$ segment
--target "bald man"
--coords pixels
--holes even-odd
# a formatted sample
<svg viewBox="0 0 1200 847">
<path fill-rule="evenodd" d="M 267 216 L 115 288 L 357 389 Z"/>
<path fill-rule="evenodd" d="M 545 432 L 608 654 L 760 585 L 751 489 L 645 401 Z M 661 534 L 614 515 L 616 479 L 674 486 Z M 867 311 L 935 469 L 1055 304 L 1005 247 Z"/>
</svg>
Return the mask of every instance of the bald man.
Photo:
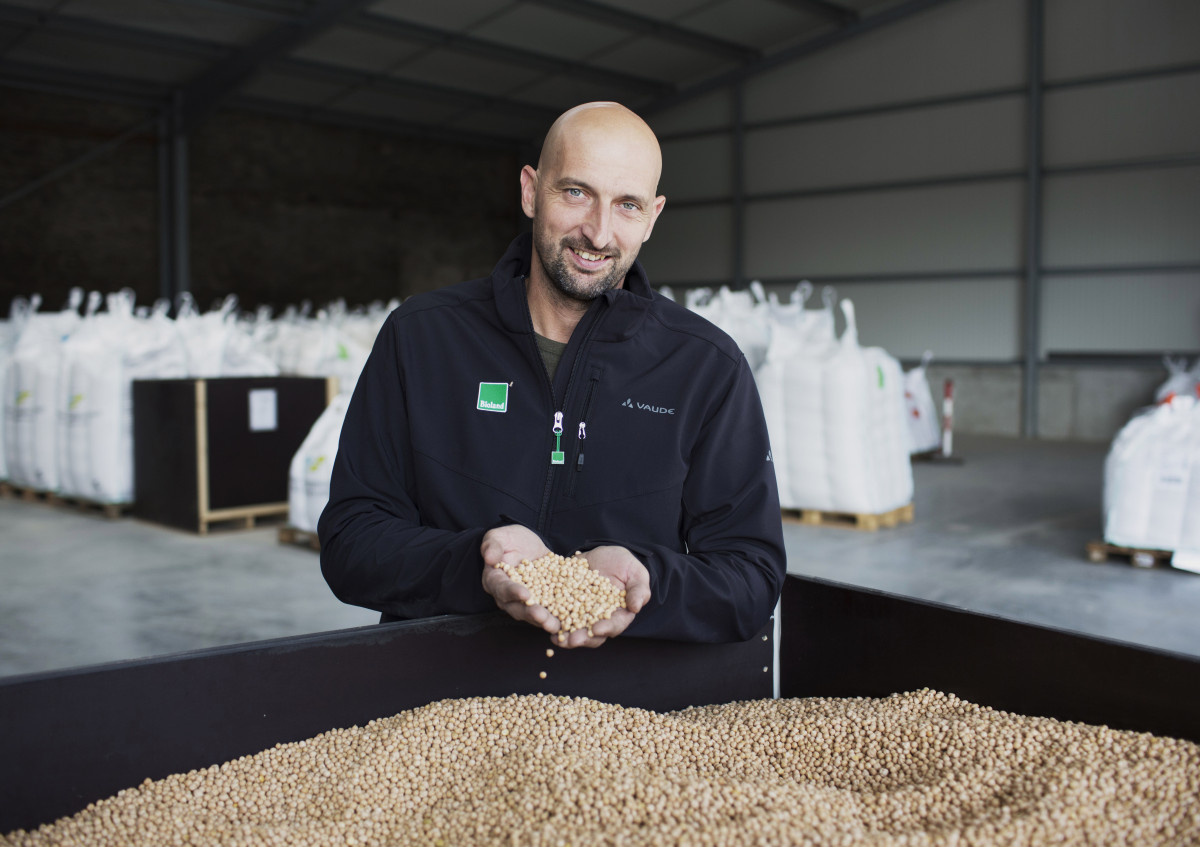
<svg viewBox="0 0 1200 847">
<path fill-rule="evenodd" d="M 319 522 L 324 577 L 341 600 L 379 611 L 384 621 L 501 610 L 550 634 L 557 646 L 594 647 L 619 634 L 712 642 L 748 639 L 767 621 L 782 587 L 785 565 L 777 490 L 765 423 L 751 371 L 735 343 L 711 324 L 653 291 L 637 258 L 666 203 L 657 190 L 663 162 L 657 139 L 643 119 L 617 103 L 589 103 L 566 112 L 549 128 L 536 169 L 526 166 L 520 175 L 522 209 L 532 221 L 532 233 L 515 239 L 491 276 L 410 298 L 387 319 L 356 388 L 344 424 L 327 506 Z M 562 633 L 560 622 L 496 565 L 536 559 L 548 552 L 583 552 L 590 565 L 625 590 L 627 608 L 587 630 Z"/>
</svg>

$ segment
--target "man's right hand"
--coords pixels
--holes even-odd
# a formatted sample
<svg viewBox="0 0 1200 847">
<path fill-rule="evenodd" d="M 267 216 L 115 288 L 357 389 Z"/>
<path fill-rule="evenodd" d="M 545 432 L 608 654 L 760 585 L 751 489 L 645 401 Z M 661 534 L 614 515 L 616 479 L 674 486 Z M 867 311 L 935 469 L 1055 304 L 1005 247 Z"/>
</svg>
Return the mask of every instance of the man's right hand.
<svg viewBox="0 0 1200 847">
<path fill-rule="evenodd" d="M 550 551 L 537 534 L 522 525 L 510 525 L 490 530 L 484 535 L 480 549 L 484 564 L 482 579 L 482 588 L 494 598 L 498 606 L 515 619 L 533 624 L 551 634 L 558 633 L 561 623 L 540 604 L 526 605 L 531 596 L 528 587 L 511 579 L 497 565 L 502 564 L 517 565 L 523 560 L 535 560 Z"/>
</svg>

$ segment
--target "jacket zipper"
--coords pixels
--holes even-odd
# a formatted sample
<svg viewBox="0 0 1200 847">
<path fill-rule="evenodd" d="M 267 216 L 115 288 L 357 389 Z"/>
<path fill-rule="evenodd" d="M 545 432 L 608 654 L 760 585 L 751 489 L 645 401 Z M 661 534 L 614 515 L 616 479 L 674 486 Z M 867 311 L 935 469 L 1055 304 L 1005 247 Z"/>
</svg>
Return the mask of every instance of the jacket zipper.
<svg viewBox="0 0 1200 847">
<path fill-rule="evenodd" d="M 586 423 L 590 413 L 594 391 L 600 377 L 600 371 L 593 371 L 590 377 L 588 386 L 577 431 L 577 450 L 575 464 L 575 472 L 569 475 L 567 493 L 569 498 L 574 496 L 578 475 L 583 470 L 584 462 L 584 442 L 587 438 Z"/>
<path fill-rule="evenodd" d="M 565 406 L 580 367 L 586 356 L 591 337 L 603 317 L 603 313 L 597 314 L 586 329 L 571 367 L 571 371 L 564 389 L 563 405 Z M 542 502 L 539 512 L 536 528 L 536 532 L 540 535 L 545 531 L 549 518 L 551 497 L 555 475 L 555 465 L 549 464 L 547 471 Z M 556 403 L 552 384 L 550 390 L 552 402 L 552 408 Z M 555 411 L 555 421 L 561 421 L 562 411 Z M 532 330 L 532 320 L 530 316 L 530 327 Z M 536 350 L 536 338 L 533 344 Z"/>
</svg>

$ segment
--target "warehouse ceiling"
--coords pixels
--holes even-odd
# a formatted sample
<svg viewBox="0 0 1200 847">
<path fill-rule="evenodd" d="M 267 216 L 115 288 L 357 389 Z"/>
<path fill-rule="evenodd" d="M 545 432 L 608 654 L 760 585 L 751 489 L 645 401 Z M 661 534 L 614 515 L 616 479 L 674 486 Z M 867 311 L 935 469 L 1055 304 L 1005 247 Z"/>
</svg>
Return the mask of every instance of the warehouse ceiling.
<svg viewBox="0 0 1200 847">
<path fill-rule="evenodd" d="M 813 50 L 820 49 L 935 4 L 935 0 L 442 0 L 0 0 L 0 85 L 157 107 L 174 103 L 175 129 L 189 132 L 219 108 L 232 108 L 287 117 L 437 138 L 516 147 L 537 142 L 555 116 L 576 103 L 600 99 L 620 101 L 645 114 Z"/>
</svg>

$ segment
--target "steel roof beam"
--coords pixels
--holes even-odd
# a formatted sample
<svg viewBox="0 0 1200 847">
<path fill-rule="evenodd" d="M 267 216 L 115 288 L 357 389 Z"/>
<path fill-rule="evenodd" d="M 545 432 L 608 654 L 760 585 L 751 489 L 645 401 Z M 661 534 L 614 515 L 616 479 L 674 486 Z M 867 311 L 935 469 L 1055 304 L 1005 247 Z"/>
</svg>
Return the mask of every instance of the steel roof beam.
<svg viewBox="0 0 1200 847">
<path fill-rule="evenodd" d="M 364 72 L 310 60 L 287 58 L 271 62 L 271 67 L 291 76 L 303 77 L 350 87 L 373 89 L 406 97 L 453 105 L 467 109 L 500 108 L 508 113 L 548 122 L 559 114 L 559 110 L 551 109 L 527 102 L 393 77 L 370 72 Z"/>
<path fill-rule="evenodd" d="M 882 12 L 860 19 L 854 23 L 805 41 L 760 59 L 756 62 L 704 80 L 688 88 L 640 107 L 639 111 L 646 115 L 679 105 L 695 98 L 821 51 L 888 25 L 896 23 L 925 10 L 944 4 L 953 0 L 908 0 Z"/>
<path fill-rule="evenodd" d="M 814 14 L 831 21 L 840 26 L 851 24 L 860 19 L 859 13 L 855 10 L 828 0 L 775 0 L 777 2 L 803 12 Z"/>
<path fill-rule="evenodd" d="M 85 72 L 0 59 L 0 85 L 91 99 L 98 99 L 151 107 L 161 107 L 165 102 L 168 92 L 165 86 L 146 83 L 132 79 L 91 72 Z"/>
<path fill-rule="evenodd" d="M 588 0 L 525 0 L 575 17 L 581 17 L 633 33 L 653 37 L 723 58 L 740 64 L 759 60 L 762 55 L 760 51 L 731 41 L 714 37 L 658 19 L 625 11 Z"/>
<path fill-rule="evenodd" d="M 313 79 L 347 86 L 368 87 L 402 96 L 456 104 L 462 108 L 496 108 L 546 122 L 557 116 L 558 111 L 521 101 L 359 71 L 318 61 L 284 57 L 271 62 L 270 66 L 287 75 Z M 41 28 L 48 32 L 68 34 L 96 42 L 173 54 L 181 54 L 213 59 L 224 59 L 232 54 L 233 50 L 212 42 L 102 23 L 61 15 L 49 16 L 0 3 L 0 22 Z M 79 89 L 90 82 L 89 75 L 80 75 L 69 80 Z M 128 83 L 101 85 L 102 89 L 128 92 Z M 5 76 L 16 80 L 23 75 L 14 69 Z M 33 73 L 24 75 L 35 79 L 44 75 Z M 157 99 L 165 98 L 167 92 L 163 88 Z M 22 65 L 27 71 L 38 66 Z"/>
<path fill-rule="evenodd" d="M 226 59 L 235 48 L 207 41 L 143 29 L 110 24 L 95 20 L 54 13 L 44 13 L 0 3 L 0 24 L 9 24 L 56 34 L 69 35 L 119 46 L 217 60 Z"/>
<path fill-rule="evenodd" d="M 499 136 L 416 123 L 395 119 L 376 117 L 321 107 L 317 108 L 288 104 L 235 94 L 227 102 L 230 108 L 282 118 L 322 123 L 362 130 L 478 146 L 483 146 L 515 151 L 526 139 L 513 137 Z"/>
<path fill-rule="evenodd" d="M 202 122 L 223 100 L 241 86 L 266 63 L 283 56 L 372 0 L 316 0 L 301 21 L 282 24 L 268 32 L 246 48 L 236 51 L 227 59 L 215 65 L 183 88 L 181 113 L 176 131 L 188 132 Z"/>
<path fill-rule="evenodd" d="M 649 78 L 606 69 L 493 42 L 460 33 L 409 22 L 363 10 L 342 20 L 341 25 L 376 35 L 381 35 L 427 46 L 440 48 L 504 64 L 524 67 L 550 74 L 562 74 L 604 85 L 612 85 L 661 97 L 674 91 L 674 86 Z"/>
</svg>

